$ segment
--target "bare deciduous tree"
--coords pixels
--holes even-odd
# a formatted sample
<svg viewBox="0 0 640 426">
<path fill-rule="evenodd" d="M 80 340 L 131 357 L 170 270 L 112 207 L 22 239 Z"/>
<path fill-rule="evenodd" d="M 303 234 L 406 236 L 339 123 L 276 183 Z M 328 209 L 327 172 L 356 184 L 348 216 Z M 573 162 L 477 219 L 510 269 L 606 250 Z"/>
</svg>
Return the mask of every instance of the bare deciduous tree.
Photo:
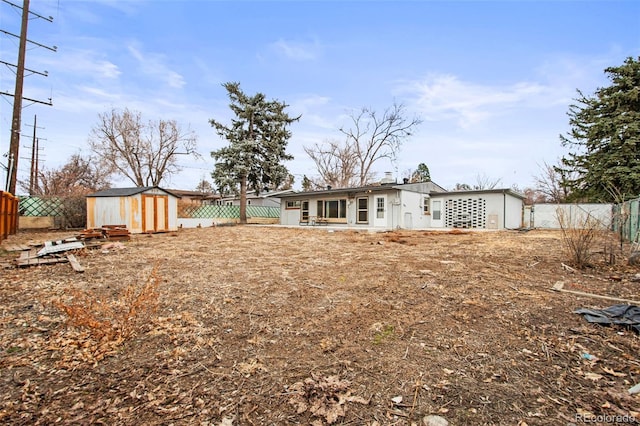
<svg viewBox="0 0 640 426">
<path fill-rule="evenodd" d="M 365 185 L 371 177 L 372 167 L 374 163 L 386 157 L 394 162 L 404 140 L 412 135 L 414 128 L 423 121 L 418 117 L 408 118 L 403 104 L 395 104 L 389 108 L 380 116 L 374 110 L 367 108 L 362 108 L 359 113 L 350 115 L 352 126 L 348 129 L 344 127 L 339 129 L 347 137 L 347 144 L 354 149 L 358 163 L 358 176 L 360 186 Z"/>
<path fill-rule="evenodd" d="M 395 160 L 404 140 L 412 135 L 414 128 L 423 121 L 418 117 L 408 118 L 406 114 L 405 107 L 401 104 L 394 104 L 381 115 L 369 108 L 363 108 L 357 112 L 350 115 L 351 127 L 342 127 L 338 130 L 346 137 L 345 142 L 325 141 L 323 145 L 315 145 L 311 147 L 305 147 L 305 151 L 315 162 L 321 178 L 325 184 L 341 187 L 352 186 L 364 186 L 372 181 L 374 174 L 372 168 L 375 163 L 384 158 Z"/>
<path fill-rule="evenodd" d="M 501 179 L 499 178 L 491 178 L 485 174 L 477 174 L 475 180 L 476 178 L 476 184 L 472 185 L 465 183 L 456 183 L 453 189 L 455 191 L 460 191 L 483 190 L 488 190 L 496 188 L 499 183 L 500 185 Z"/>
<path fill-rule="evenodd" d="M 93 192 L 110 188 L 110 173 L 99 166 L 99 163 L 92 158 L 85 158 L 78 154 L 74 154 L 69 159 L 67 163 L 57 169 L 43 169 L 38 172 L 36 190 L 34 194 L 45 200 L 49 200 L 51 204 L 57 206 L 56 225 L 65 228 L 71 227 L 75 228 L 85 226 L 87 214 L 85 196 Z M 29 188 L 29 182 L 19 182 L 25 188 Z"/>
<path fill-rule="evenodd" d="M 209 194 L 214 193 L 214 188 L 212 184 L 207 180 L 203 177 L 198 184 L 195 189 L 197 191 L 202 193 L 203 194 Z"/>
<path fill-rule="evenodd" d="M 501 180 L 500 178 L 492 178 L 485 174 L 478 174 L 476 177 L 476 183 L 473 187 L 474 190 L 488 190 L 496 188 L 500 184 Z"/>
<path fill-rule="evenodd" d="M 64 197 L 67 196 L 83 196 L 90 193 L 110 187 L 110 173 L 99 166 L 97 161 L 90 157 L 85 158 L 78 154 L 74 154 L 69 158 L 68 162 L 58 169 L 42 169 L 38 174 L 38 182 L 36 195 Z"/>
<path fill-rule="evenodd" d="M 328 185 L 337 188 L 343 188 L 357 185 L 356 177 L 357 175 L 357 161 L 355 149 L 348 143 L 342 144 L 335 140 L 327 140 L 321 145 L 316 143 L 313 147 L 304 147 L 304 150 L 314 162 L 319 175 L 319 180 L 312 180 L 314 187 L 322 187 Z"/>
<path fill-rule="evenodd" d="M 547 199 L 546 195 L 542 193 L 538 190 L 534 188 L 527 187 L 522 190 L 517 189 L 517 193 L 518 192 L 522 193 L 525 197 L 524 201 L 525 205 L 531 205 L 541 203 L 546 203 Z"/>
<path fill-rule="evenodd" d="M 564 183 L 567 177 L 562 175 L 567 173 L 566 171 L 562 171 L 557 167 L 544 162 L 542 166 L 540 166 L 541 174 L 534 177 L 536 191 L 544 195 L 545 202 L 552 203 L 562 203 L 566 201 L 569 194 L 569 188 Z"/>
<path fill-rule="evenodd" d="M 180 171 L 177 159 L 177 155 L 190 155 L 199 156 L 196 150 L 196 135 L 191 131 L 183 131 L 175 120 L 162 120 L 143 123 L 139 112 L 134 112 L 127 109 L 121 111 L 115 110 L 99 115 L 99 123 L 92 129 L 89 142 L 91 148 L 101 159 L 103 166 L 129 179 L 137 186 L 157 186 L 165 178 Z"/>
</svg>

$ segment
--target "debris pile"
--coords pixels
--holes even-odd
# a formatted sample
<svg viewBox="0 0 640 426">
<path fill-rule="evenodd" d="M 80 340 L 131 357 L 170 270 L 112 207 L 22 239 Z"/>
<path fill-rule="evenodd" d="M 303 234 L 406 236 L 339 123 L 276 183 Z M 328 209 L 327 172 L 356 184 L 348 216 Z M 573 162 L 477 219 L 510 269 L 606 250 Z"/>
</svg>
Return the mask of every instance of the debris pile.
<svg viewBox="0 0 640 426">
<path fill-rule="evenodd" d="M 27 248 L 19 247 L 20 254 L 16 262 L 17 267 L 26 267 L 38 265 L 48 264 L 69 262 L 76 272 L 84 272 L 84 268 L 79 263 L 71 251 L 82 249 L 86 246 L 83 242 L 74 237 L 53 241 L 46 241 L 41 249 L 40 246 L 27 246 Z M 9 248 L 9 251 L 15 251 L 17 250 Z"/>
<path fill-rule="evenodd" d="M 75 251 L 87 248 L 95 248 L 102 247 L 104 241 L 126 241 L 130 240 L 130 234 L 125 225 L 106 225 L 101 228 L 90 229 L 86 229 L 76 236 L 58 240 L 45 241 L 43 244 L 6 244 L 3 246 L 6 251 L 13 252 L 20 252 L 19 256 L 15 261 L 15 266 L 20 267 L 25 267 L 48 264 L 68 262 L 76 272 L 84 272 L 84 269 L 75 256 Z M 9 268 L 13 265 L 7 265 Z"/>
</svg>

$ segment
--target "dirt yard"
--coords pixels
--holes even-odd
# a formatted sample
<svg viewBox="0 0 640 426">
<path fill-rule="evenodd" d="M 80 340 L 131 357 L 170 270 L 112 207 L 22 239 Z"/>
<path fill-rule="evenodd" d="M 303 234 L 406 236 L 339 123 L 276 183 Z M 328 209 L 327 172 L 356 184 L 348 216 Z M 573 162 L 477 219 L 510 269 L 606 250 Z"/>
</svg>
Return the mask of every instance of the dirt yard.
<svg viewBox="0 0 640 426">
<path fill-rule="evenodd" d="M 66 263 L 0 270 L 0 423 L 13 425 L 86 424 L 123 425 L 424 425 L 426 415 L 440 416 L 453 425 L 637 424 L 640 419 L 640 395 L 627 390 L 640 382 L 640 337 L 630 329 L 592 325 L 572 311 L 581 308 L 605 308 L 618 302 L 551 291 L 554 284 L 562 280 L 565 289 L 634 300 L 640 300 L 639 271 L 619 255 L 617 266 L 607 265 L 604 254 L 595 254 L 595 268 L 572 272 L 563 253 L 559 231 L 413 232 L 374 233 L 252 226 L 187 229 L 177 233 L 133 236 L 132 241 L 75 253 L 86 272 L 77 273 Z M 70 232 L 50 234 L 23 233 L 9 237 L 7 243 L 45 242 L 74 235 Z M 0 262 L 9 263 L 19 255 L 0 251 Z"/>
</svg>

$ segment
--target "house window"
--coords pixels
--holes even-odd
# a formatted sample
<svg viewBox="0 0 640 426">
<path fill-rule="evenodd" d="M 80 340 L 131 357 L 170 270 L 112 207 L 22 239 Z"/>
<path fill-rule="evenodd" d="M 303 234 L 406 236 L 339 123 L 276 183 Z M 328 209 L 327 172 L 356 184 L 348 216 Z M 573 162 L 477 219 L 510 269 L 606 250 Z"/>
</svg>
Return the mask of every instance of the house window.
<svg viewBox="0 0 640 426">
<path fill-rule="evenodd" d="M 423 200 L 423 214 L 426 215 L 430 215 L 430 198 L 428 197 L 424 197 Z"/>
<path fill-rule="evenodd" d="M 287 201 L 286 205 L 286 209 L 298 209 L 301 207 L 301 203 L 298 199 L 297 201 Z"/>
<path fill-rule="evenodd" d="M 346 199 L 337 199 L 333 200 L 317 200 L 317 216 L 329 219 L 346 219 L 347 201 Z"/>
<path fill-rule="evenodd" d="M 368 205 L 369 199 L 365 197 L 361 198 L 357 198 L 357 223 L 368 223 Z"/>
<path fill-rule="evenodd" d="M 302 201 L 301 204 L 301 222 L 308 222 L 309 220 L 309 201 Z"/>
</svg>

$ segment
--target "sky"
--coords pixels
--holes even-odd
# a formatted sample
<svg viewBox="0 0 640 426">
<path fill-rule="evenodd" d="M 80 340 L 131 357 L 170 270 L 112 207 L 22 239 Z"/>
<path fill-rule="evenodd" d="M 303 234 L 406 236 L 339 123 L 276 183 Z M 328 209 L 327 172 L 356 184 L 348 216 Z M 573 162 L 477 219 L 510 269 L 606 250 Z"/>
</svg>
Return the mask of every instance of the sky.
<svg viewBox="0 0 640 426">
<path fill-rule="evenodd" d="M 54 52 L 30 43 L 26 55 L 26 67 L 49 75 L 32 74 L 25 78 L 23 97 L 53 102 L 51 106 L 24 101 L 18 178 L 25 180 L 29 175 L 34 116 L 40 141 L 40 169 L 61 168 L 74 153 L 89 157 L 88 138 L 101 113 L 127 108 L 141 113 L 143 120 L 176 120 L 183 130 L 192 130 L 198 138 L 199 159 L 180 156 L 182 171 L 161 184 L 163 188 L 193 190 L 203 178 L 210 181 L 214 162 L 209 153 L 229 144 L 215 133 L 208 120 L 230 123 L 232 115 L 224 82 L 238 82 L 248 96 L 259 92 L 287 104 L 289 115 L 302 117 L 290 127 L 292 134 L 287 150 L 295 159 L 286 163 L 298 190 L 303 176 L 317 177 L 315 166 L 303 148 L 329 140 L 343 140 L 339 127 L 350 126 L 350 117 L 366 106 L 380 115 L 395 104 L 403 104 L 407 116 L 423 120 L 412 135 L 404 141 L 396 161 L 381 160 L 373 166 L 378 178 L 391 171 L 398 180 L 421 163 L 428 165 L 434 182 L 450 190 L 458 183 L 476 184 L 479 179 L 499 181 L 499 187 L 532 187 L 544 164 L 555 164 L 567 152 L 558 138 L 569 130 L 568 108 L 578 96 L 577 89 L 588 95 L 610 84 L 604 69 L 621 65 L 627 57 L 640 57 L 640 1 L 371 1 L 59 0 L 31 0 L 30 11 L 53 18 L 52 22 L 32 17 L 28 26 L 28 39 L 58 49 Z M 0 29 L 17 35 L 20 31 L 20 10 L 8 3 L 22 4 L 21 0 L 4 0 L 0 5 Z M 13 97 L 0 97 L 0 154 L 9 150 Z M 0 61 L 17 64 L 18 39 L 0 32 Z M 0 64 L 0 91 L 14 93 L 15 84 L 14 68 Z M 130 181 L 115 179 L 115 187 L 133 186 Z M 5 183 L 4 171 L 0 170 L 0 182 Z"/>
</svg>

